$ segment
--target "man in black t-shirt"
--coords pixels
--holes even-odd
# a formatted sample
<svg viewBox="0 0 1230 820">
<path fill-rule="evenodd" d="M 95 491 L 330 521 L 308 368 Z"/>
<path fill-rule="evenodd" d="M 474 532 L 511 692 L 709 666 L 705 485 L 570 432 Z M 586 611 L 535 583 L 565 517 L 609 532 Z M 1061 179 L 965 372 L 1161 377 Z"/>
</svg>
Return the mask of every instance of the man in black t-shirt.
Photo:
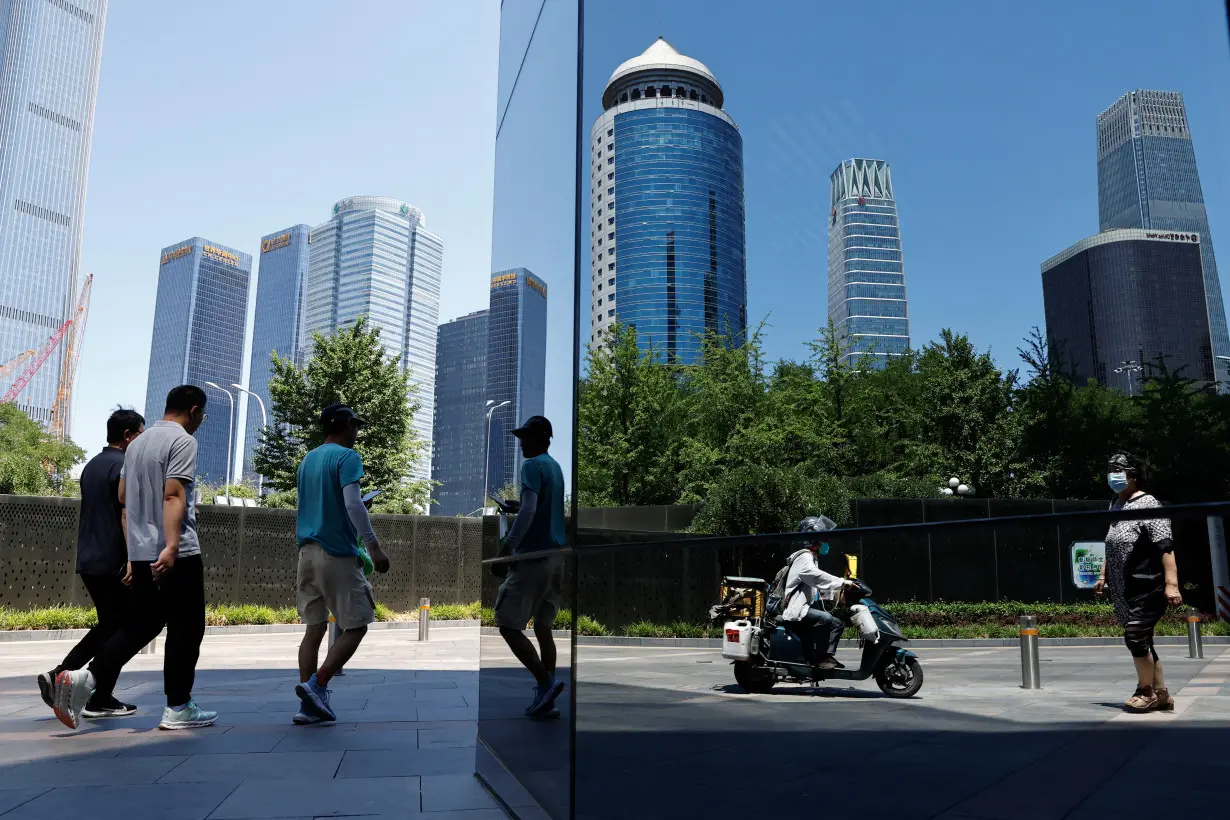
<svg viewBox="0 0 1230 820">
<path fill-rule="evenodd" d="M 121 472 L 127 447 L 144 429 L 144 418 L 134 411 L 121 409 L 112 413 L 107 423 L 107 446 L 87 463 L 80 478 L 81 495 L 77 549 L 77 569 L 97 611 L 98 622 L 53 671 L 38 676 L 38 685 L 44 702 L 54 710 L 53 685 L 60 671 L 82 669 L 131 617 L 131 608 L 123 504 L 118 492 Z M 135 713 L 137 707 L 119 702 L 110 694 L 103 703 L 88 702 L 82 714 L 88 718 L 122 717 Z"/>
</svg>

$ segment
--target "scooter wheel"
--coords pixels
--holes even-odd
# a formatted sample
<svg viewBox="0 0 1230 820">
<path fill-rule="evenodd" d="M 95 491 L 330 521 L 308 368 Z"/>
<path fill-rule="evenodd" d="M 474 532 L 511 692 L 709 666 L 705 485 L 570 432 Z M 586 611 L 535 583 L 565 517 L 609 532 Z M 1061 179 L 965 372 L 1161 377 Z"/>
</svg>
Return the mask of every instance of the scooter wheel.
<svg viewBox="0 0 1230 820">
<path fill-rule="evenodd" d="M 749 694 L 765 693 L 771 690 L 777 680 L 771 669 L 745 661 L 735 661 L 734 666 L 735 681 Z"/>
<path fill-rule="evenodd" d="M 916 695 L 923 685 L 923 672 L 917 658 L 907 657 L 904 662 L 896 661 L 883 664 L 875 671 L 875 680 L 884 694 L 892 698 L 910 698 Z"/>
</svg>

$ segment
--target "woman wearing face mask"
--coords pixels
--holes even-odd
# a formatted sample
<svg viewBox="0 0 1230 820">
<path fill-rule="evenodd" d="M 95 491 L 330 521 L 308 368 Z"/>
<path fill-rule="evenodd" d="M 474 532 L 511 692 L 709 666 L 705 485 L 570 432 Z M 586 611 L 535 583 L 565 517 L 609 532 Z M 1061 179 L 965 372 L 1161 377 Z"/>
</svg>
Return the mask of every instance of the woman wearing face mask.
<svg viewBox="0 0 1230 820">
<path fill-rule="evenodd" d="M 1138 686 L 1133 696 L 1126 701 L 1125 708 L 1132 712 L 1171 711 L 1175 707 L 1165 684 L 1162 665 L 1154 648 L 1154 629 L 1169 604 L 1177 606 L 1182 603 L 1169 518 L 1121 521 L 1112 524 L 1106 537 L 1106 561 L 1094 591 L 1100 595 L 1109 588 L 1117 617 L 1124 628 L 1124 640 L 1133 658 L 1138 676 Z M 1111 507 L 1112 511 L 1162 507 L 1157 499 L 1139 488 L 1144 476 L 1143 463 L 1129 453 L 1119 452 L 1112 456 L 1108 465 L 1108 485 L 1118 494 Z"/>
</svg>

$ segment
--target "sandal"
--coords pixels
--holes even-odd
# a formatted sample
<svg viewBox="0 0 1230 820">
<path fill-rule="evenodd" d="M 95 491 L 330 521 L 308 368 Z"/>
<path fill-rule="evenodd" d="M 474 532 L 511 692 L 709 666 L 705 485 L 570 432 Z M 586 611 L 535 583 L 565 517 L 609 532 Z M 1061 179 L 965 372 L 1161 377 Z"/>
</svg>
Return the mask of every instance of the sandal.
<svg viewBox="0 0 1230 820">
<path fill-rule="evenodd" d="M 1159 700 L 1151 686 L 1137 688 L 1133 696 L 1124 703 L 1124 707 L 1127 711 L 1141 713 L 1156 710 L 1159 706 Z"/>
<path fill-rule="evenodd" d="M 1154 692 L 1157 703 L 1156 709 L 1159 711 L 1169 712 L 1173 712 L 1175 708 L 1175 703 L 1169 694 L 1168 689 L 1155 689 Z"/>
</svg>

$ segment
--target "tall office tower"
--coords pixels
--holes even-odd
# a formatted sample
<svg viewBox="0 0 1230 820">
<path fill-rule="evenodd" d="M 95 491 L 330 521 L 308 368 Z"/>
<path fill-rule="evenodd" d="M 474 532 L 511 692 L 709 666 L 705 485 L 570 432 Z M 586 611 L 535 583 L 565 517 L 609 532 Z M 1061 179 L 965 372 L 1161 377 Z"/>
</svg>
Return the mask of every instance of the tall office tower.
<svg viewBox="0 0 1230 820">
<path fill-rule="evenodd" d="M 1211 385 L 1215 378 L 1209 318 L 1205 300 L 1206 276 L 1202 266 L 1202 238 L 1199 234 L 1116 228 L 1085 239 L 1043 263 L 1042 272 L 1047 337 L 1051 350 L 1060 354 L 1080 385 L 1091 379 L 1126 392 L 1138 392 L 1142 374 L 1147 379 L 1159 356 L 1163 355 L 1166 369 Z M 1123 364 L 1144 364 L 1144 374 Z"/>
<path fill-rule="evenodd" d="M 436 348 L 443 247 L 442 239 L 426 230 L 423 212 L 407 203 L 387 197 L 354 196 L 335 203 L 331 220 L 312 228 L 304 314 L 305 351 L 310 355 L 312 333 L 327 335 L 365 315 L 372 326 L 380 329 L 382 343 L 391 356 L 398 356 L 415 389 L 414 401 L 420 406 L 411 423 L 416 436 L 427 445 L 422 459 L 411 468 L 410 478 L 426 480 L 430 474 Z"/>
<path fill-rule="evenodd" d="M 591 345 L 616 322 L 635 327 L 641 348 L 656 347 L 669 362 L 695 363 L 700 353 L 700 338 L 707 330 L 742 337 L 746 328 L 745 232 L 742 140 L 736 123 L 723 109 L 724 94 L 715 76 L 701 62 L 681 54 L 660 38 L 642 54 L 621 64 L 610 77 L 602 96 L 603 111 L 591 129 Z"/>
<path fill-rule="evenodd" d="M 207 391 L 209 419 L 195 433 L 198 443 L 198 477 L 209 484 L 221 484 L 227 480 L 228 451 L 233 456 L 234 437 L 228 439 L 228 431 L 238 434 L 236 417 L 232 426 L 230 400 L 220 392 L 205 385 L 211 381 L 235 394 L 230 385 L 241 380 L 252 257 L 248 254 L 196 237 L 163 249 L 161 256 L 146 395 L 145 415 L 148 424 L 163 417 L 167 393 L 178 384 L 193 384 Z"/>
<path fill-rule="evenodd" d="M 440 325 L 438 332 L 432 460 L 432 480 L 440 484 L 432 490 L 432 514 L 447 516 L 466 515 L 484 506 L 483 489 L 484 458 L 486 443 L 485 408 L 488 331 L 488 310 L 482 310 Z"/>
<path fill-rule="evenodd" d="M 41 345 L 71 317 L 78 297 L 80 252 L 95 105 L 107 2 L 103 0 L 0 0 L 0 366 Z M 37 421 L 46 425 L 57 397 L 65 347 L 61 343 L 22 392 L 15 403 Z"/>
<path fill-rule="evenodd" d="M 831 201 L 828 262 L 828 316 L 847 349 L 846 362 L 860 361 L 882 367 L 890 357 L 903 354 L 909 347 L 909 325 L 897 209 L 893 191 L 890 166 L 885 160 L 851 159 L 841 163 L 831 176 Z"/>
<path fill-rule="evenodd" d="M 493 273 L 490 289 L 485 399 L 493 402 L 493 406 L 509 403 L 494 412 L 492 419 L 488 477 L 488 487 L 493 494 L 518 480 L 522 457 L 516 440 L 508 433 L 530 417 L 544 414 L 547 328 L 547 288 L 545 283 L 524 267 Z"/>
<path fill-rule="evenodd" d="M 1230 355 L 1230 341 L 1210 231 L 1182 93 L 1138 89 L 1123 96 L 1097 117 L 1099 229 L 1136 228 L 1199 234 L 1206 298 L 1215 355 Z"/>
<path fill-rule="evenodd" d="M 276 353 L 282 358 L 300 359 L 304 341 L 302 337 L 302 321 L 304 290 L 308 265 L 310 227 L 300 224 L 262 237 L 258 273 L 252 348 L 247 387 L 263 401 L 267 418 L 272 412 L 269 384 L 272 375 L 271 354 Z M 257 402 L 245 396 L 248 400 L 244 440 L 243 475 L 249 479 L 255 478 L 254 457 L 262 424 L 261 409 Z"/>
</svg>

